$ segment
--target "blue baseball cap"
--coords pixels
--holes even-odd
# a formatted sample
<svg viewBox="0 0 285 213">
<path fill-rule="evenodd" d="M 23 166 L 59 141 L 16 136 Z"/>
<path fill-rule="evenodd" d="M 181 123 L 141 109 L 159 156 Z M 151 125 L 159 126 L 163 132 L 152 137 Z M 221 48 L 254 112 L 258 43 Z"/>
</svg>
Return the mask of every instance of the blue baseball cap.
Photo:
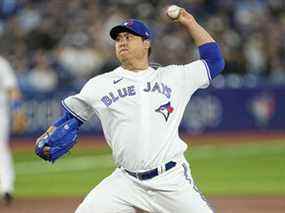
<svg viewBox="0 0 285 213">
<path fill-rule="evenodd" d="M 135 35 L 140 36 L 146 39 L 150 39 L 152 38 L 152 34 L 150 30 L 142 21 L 135 19 L 130 19 L 123 22 L 123 23 L 112 28 L 110 32 L 110 35 L 113 40 L 115 40 L 118 34 L 122 32 L 129 32 Z"/>
</svg>

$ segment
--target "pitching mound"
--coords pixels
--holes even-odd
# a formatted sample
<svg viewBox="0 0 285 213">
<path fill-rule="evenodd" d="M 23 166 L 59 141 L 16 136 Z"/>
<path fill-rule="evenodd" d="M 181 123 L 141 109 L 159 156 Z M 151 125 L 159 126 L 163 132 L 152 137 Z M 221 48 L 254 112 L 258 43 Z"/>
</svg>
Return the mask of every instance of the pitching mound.
<svg viewBox="0 0 285 213">
<path fill-rule="evenodd" d="M 277 213 L 281 213 L 285 212 L 285 197 L 259 197 L 261 198 L 253 197 L 214 197 L 209 199 L 212 205 L 216 211 L 216 213 Z M 60 198 L 56 199 L 54 198 L 52 199 L 16 199 L 10 206 L 6 206 L 0 205 L 0 213 L 62 213 L 69 213 L 74 212 L 76 208 L 79 204 L 82 198 Z"/>
</svg>

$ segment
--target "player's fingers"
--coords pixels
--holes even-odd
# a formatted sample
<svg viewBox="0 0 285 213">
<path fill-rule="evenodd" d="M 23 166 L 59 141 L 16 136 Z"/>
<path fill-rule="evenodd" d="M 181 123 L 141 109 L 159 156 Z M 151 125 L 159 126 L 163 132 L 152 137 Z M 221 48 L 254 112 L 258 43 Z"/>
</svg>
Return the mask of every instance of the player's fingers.
<svg viewBox="0 0 285 213">
<path fill-rule="evenodd" d="M 183 8 L 182 8 L 179 16 L 178 21 L 183 24 L 184 23 L 186 23 L 190 21 L 195 21 L 194 17 L 187 11 Z"/>
</svg>

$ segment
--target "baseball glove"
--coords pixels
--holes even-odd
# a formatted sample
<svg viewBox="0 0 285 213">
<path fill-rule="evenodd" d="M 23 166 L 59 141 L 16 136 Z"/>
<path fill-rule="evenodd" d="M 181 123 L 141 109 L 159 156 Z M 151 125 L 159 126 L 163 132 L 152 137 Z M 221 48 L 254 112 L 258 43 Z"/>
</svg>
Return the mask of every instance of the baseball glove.
<svg viewBox="0 0 285 213">
<path fill-rule="evenodd" d="M 77 141 L 78 135 L 78 122 L 79 122 L 76 118 L 72 118 L 61 125 L 57 127 L 52 126 L 42 135 L 37 139 L 35 147 L 35 153 L 41 158 L 47 161 L 52 162 L 56 161 L 59 158 L 67 153 L 74 145 Z"/>
</svg>

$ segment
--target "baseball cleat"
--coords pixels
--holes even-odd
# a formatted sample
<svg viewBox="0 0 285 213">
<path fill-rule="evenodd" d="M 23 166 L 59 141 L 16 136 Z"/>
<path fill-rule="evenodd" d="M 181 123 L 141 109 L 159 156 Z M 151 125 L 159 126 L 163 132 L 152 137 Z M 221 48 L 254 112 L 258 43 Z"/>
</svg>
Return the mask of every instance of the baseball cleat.
<svg viewBox="0 0 285 213">
<path fill-rule="evenodd" d="M 10 205 L 13 200 L 13 197 L 11 193 L 4 193 L 3 198 L 3 200 L 4 204 L 8 206 L 9 205 Z"/>
</svg>

